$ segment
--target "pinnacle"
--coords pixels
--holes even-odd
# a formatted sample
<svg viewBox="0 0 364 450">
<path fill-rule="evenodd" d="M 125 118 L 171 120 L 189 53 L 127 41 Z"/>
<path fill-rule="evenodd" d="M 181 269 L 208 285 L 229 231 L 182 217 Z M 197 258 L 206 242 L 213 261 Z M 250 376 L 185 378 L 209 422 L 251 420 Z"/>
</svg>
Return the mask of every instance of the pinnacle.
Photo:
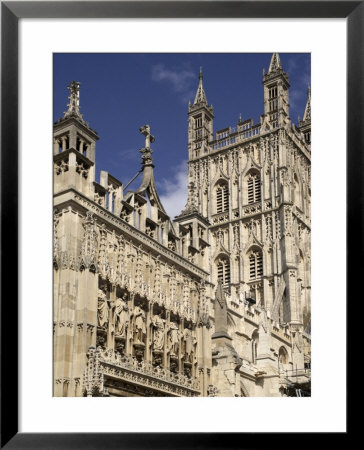
<svg viewBox="0 0 364 450">
<path fill-rule="evenodd" d="M 276 71 L 280 69 L 282 70 L 282 64 L 278 53 L 273 53 L 268 71 L 268 73 L 271 73 Z"/>
<path fill-rule="evenodd" d="M 307 94 L 307 100 L 303 118 L 303 122 L 312 120 L 311 119 L 311 89 L 312 88 L 308 87 Z"/>
<path fill-rule="evenodd" d="M 194 103 L 194 105 L 201 103 L 203 103 L 207 105 L 207 100 L 203 85 L 203 81 L 202 83 L 203 77 L 202 68 L 200 68 L 199 77 L 199 83 L 195 98 Z"/>
</svg>

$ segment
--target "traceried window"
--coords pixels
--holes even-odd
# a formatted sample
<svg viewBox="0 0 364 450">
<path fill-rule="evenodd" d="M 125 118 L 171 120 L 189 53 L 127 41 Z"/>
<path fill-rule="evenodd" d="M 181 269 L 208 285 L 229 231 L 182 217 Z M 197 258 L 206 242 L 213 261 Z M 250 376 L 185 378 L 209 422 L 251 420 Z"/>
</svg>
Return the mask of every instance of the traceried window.
<svg viewBox="0 0 364 450">
<path fill-rule="evenodd" d="M 247 180 L 248 196 L 248 204 L 254 203 L 260 201 L 261 199 L 260 174 L 256 173 L 250 173 Z"/>
<path fill-rule="evenodd" d="M 249 258 L 249 276 L 250 280 L 256 279 L 262 276 L 263 274 L 263 265 L 262 254 L 259 250 L 255 250 L 250 253 Z"/>
<path fill-rule="evenodd" d="M 217 276 L 218 280 L 220 280 L 224 286 L 228 286 L 230 283 L 230 263 L 228 259 L 226 258 L 222 258 L 217 261 Z"/>
<path fill-rule="evenodd" d="M 226 183 L 222 183 L 217 186 L 216 191 L 216 212 L 219 213 L 224 211 L 228 211 L 229 207 L 229 192 L 228 187 Z"/>
</svg>

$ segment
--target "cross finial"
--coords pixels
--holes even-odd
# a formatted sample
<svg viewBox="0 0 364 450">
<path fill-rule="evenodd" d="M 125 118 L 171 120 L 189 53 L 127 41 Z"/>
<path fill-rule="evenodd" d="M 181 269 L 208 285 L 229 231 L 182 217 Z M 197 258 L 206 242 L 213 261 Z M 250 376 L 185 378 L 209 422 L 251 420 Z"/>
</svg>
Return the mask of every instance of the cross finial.
<svg viewBox="0 0 364 450">
<path fill-rule="evenodd" d="M 80 91 L 80 83 L 75 81 L 72 81 L 68 87 L 67 85 L 67 89 L 70 91 L 68 107 L 68 110 L 65 112 L 64 117 L 75 116 L 82 118 L 82 116 L 79 111 L 80 105 L 79 95 Z"/>
<path fill-rule="evenodd" d="M 154 136 L 151 135 L 150 130 L 150 126 L 147 124 L 139 129 L 140 133 L 144 135 L 145 137 L 145 148 L 150 148 L 150 143 L 153 143 L 155 140 Z"/>
<path fill-rule="evenodd" d="M 199 79 L 201 79 L 202 81 L 203 77 L 202 66 L 200 66 Z"/>
</svg>

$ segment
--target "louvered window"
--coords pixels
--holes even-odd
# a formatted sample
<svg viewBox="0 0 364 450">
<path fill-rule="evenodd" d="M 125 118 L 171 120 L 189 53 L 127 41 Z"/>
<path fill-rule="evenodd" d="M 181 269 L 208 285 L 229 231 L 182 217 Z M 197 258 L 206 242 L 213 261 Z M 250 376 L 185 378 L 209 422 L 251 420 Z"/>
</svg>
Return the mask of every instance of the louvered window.
<svg viewBox="0 0 364 450">
<path fill-rule="evenodd" d="M 227 259 L 223 259 L 218 262 L 217 269 L 218 280 L 220 280 L 224 286 L 228 286 L 230 283 L 230 264 L 228 260 Z"/>
<path fill-rule="evenodd" d="M 249 204 L 257 202 L 261 200 L 260 178 L 258 174 L 254 174 L 249 176 L 248 181 L 248 202 Z"/>
<path fill-rule="evenodd" d="M 257 251 L 256 252 L 252 252 L 249 258 L 249 271 L 250 279 L 255 279 L 263 275 L 263 268 L 262 253 Z"/>
<path fill-rule="evenodd" d="M 229 207 L 229 193 L 227 185 L 219 185 L 216 191 L 216 207 L 217 213 L 223 212 L 224 211 L 228 211 Z"/>
</svg>

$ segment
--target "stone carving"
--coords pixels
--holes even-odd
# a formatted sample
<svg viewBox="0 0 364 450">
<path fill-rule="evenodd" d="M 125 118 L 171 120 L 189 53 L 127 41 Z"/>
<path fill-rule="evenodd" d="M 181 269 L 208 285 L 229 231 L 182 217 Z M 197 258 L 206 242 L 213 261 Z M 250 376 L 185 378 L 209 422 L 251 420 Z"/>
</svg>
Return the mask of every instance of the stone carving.
<svg viewBox="0 0 364 450">
<path fill-rule="evenodd" d="M 154 329 L 153 334 L 153 350 L 156 351 L 163 351 L 164 349 L 164 338 L 165 320 L 160 317 L 161 316 L 155 315 L 154 314 L 152 321 L 152 325 Z"/>
<path fill-rule="evenodd" d="M 195 378 L 189 377 L 179 373 L 173 373 L 165 368 L 155 367 L 150 362 L 140 361 L 133 357 L 121 354 L 112 350 L 103 351 L 94 347 L 90 347 L 87 355 L 88 359 L 87 365 L 83 377 L 83 389 L 88 397 L 94 395 L 100 396 L 107 395 L 104 385 L 105 375 L 125 380 L 129 380 L 142 386 L 152 387 L 165 393 L 170 393 L 180 396 L 196 396 L 199 392 L 200 386 L 199 381 Z"/>
<path fill-rule="evenodd" d="M 185 361 L 192 362 L 192 357 L 194 349 L 194 346 L 196 342 L 196 338 L 192 335 L 191 325 L 188 326 L 188 327 L 184 329 L 183 335 L 184 347 Z"/>
<path fill-rule="evenodd" d="M 115 336 L 125 336 L 126 330 L 128 326 L 129 322 L 128 317 L 127 294 L 125 292 L 121 298 L 117 298 L 114 304 L 115 312 Z"/>
<path fill-rule="evenodd" d="M 146 333 L 146 324 L 145 326 L 146 317 L 145 312 L 141 307 L 137 305 L 134 309 L 134 328 L 135 342 L 139 343 L 143 343 Z"/>
<path fill-rule="evenodd" d="M 81 249 L 81 252 L 79 260 L 79 266 L 80 270 L 84 269 L 89 268 L 95 271 L 97 262 L 96 260 L 97 248 L 97 240 L 96 221 L 93 212 L 88 211 L 83 225 L 85 231 Z"/>
<path fill-rule="evenodd" d="M 216 387 L 212 385 L 208 385 L 207 391 L 208 397 L 216 397 L 218 393 L 218 391 L 217 387 Z"/>
<path fill-rule="evenodd" d="M 170 346 L 171 354 L 176 355 L 178 354 L 179 334 L 178 326 L 175 322 L 171 322 L 170 324 L 169 333 L 169 342 Z"/>
<path fill-rule="evenodd" d="M 56 175 L 58 175 L 69 170 L 69 166 L 67 162 L 63 160 L 62 160 L 56 164 L 55 165 L 55 169 Z"/>
<path fill-rule="evenodd" d="M 103 290 L 99 289 L 98 294 L 98 326 L 102 328 L 106 329 L 108 323 L 109 305 L 109 301 L 106 296 L 106 294 Z"/>
</svg>

